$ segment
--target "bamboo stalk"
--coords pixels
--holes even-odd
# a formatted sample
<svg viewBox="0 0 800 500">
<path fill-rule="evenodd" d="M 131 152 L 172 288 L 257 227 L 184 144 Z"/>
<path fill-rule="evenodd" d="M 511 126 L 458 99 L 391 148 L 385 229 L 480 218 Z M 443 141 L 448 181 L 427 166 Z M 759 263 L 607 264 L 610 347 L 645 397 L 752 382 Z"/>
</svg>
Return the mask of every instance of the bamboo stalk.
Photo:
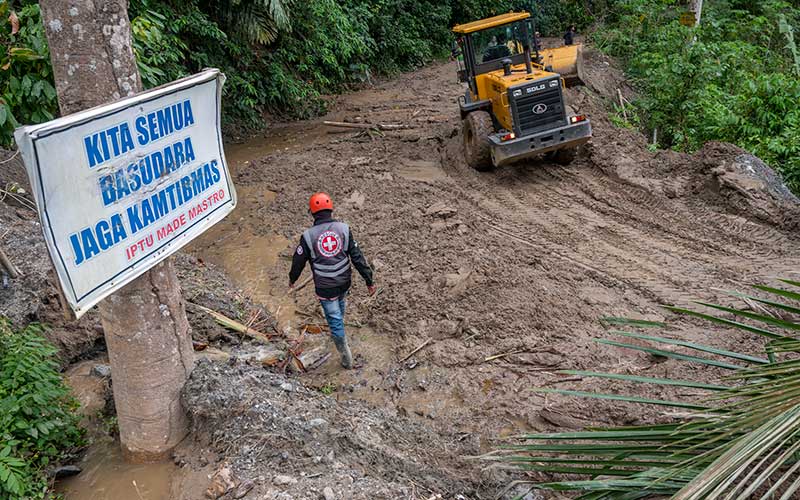
<svg viewBox="0 0 800 500">
<path fill-rule="evenodd" d="M 213 318 L 221 325 L 227 328 L 259 341 L 266 343 L 271 343 L 271 338 L 267 335 L 252 329 L 218 312 L 197 304 L 193 304 L 194 306 L 210 315 Z"/>
<path fill-rule="evenodd" d="M 11 278 L 14 279 L 23 276 L 21 272 L 11 261 L 0 246 L 0 262 L 8 271 Z"/>
<path fill-rule="evenodd" d="M 433 339 L 432 338 L 428 338 L 428 339 L 416 348 L 403 358 L 400 361 L 401 363 L 404 362 L 419 351 L 430 343 L 431 343 Z"/>
<path fill-rule="evenodd" d="M 404 129 L 406 125 L 398 124 L 381 124 L 359 123 L 329 121 L 325 120 L 322 124 L 329 126 L 344 128 L 383 131 Z"/>
</svg>

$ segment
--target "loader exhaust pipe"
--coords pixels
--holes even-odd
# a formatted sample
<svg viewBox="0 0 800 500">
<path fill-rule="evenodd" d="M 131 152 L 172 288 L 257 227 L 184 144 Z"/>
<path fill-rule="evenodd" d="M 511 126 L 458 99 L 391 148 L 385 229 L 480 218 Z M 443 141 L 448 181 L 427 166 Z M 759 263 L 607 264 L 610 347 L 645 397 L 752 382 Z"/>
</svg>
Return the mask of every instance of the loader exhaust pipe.
<svg viewBox="0 0 800 500">
<path fill-rule="evenodd" d="M 508 76 L 512 74 L 512 68 L 511 70 L 512 60 L 508 58 L 506 58 L 501 61 L 503 67 L 504 75 L 504 76 Z"/>
</svg>

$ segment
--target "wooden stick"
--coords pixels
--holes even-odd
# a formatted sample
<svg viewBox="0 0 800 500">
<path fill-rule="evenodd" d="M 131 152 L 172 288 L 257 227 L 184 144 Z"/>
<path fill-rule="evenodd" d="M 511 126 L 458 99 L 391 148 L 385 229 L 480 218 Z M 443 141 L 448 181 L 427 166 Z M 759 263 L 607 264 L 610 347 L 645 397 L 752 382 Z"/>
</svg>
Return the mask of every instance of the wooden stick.
<svg viewBox="0 0 800 500">
<path fill-rule="evenodd" d="M 0 262 L 8 271 L 11 278 L 14 279 L 23 275 L 18 268 L 12 263 L 1 247 L 0 248 Z"/>
<path fill-rule="evenodd" d="M 428 339 L 412 351 L 406 356 L 400 360 L 401 363 L 406 361 L 407 360 L 412 356 L 418 352 L 427 345 L 432 342 L 433 338 L 428 338 Z"/>
<path fill-rule="evenodd" d="M 194 306 L 212 316 L 218 323 L 227 328 L 243 334 L 256 340 L 266 343 L 270 343 L 271 341 L 270 337 L 262 333 L 252 329 L 218 312 L 197 304 L 192 303 Z"/>
<path fill-rule="evenodd" d="M 619 97 L 619 101 L 623 115 L 624 119 L 627 121 L 628 119 L 624 101 L 621 91 L 618 87 L 617 89 L 618 97 Z"/>
<path fill-rule="evenodd" d="M 380 131 L 397 130 L 405 128 L 405 125 L 399 124 L 381 124 L 359 123 L 329 121 L 325 120 L 322 124 L 329 126 L 344 128 L 360 129 L 371 130 L 369 129 Z"/>
<path fill-rule="evenodd" d="M 515 351 L 512 351 L 487 357 L 483 361 L 486 362 L 502 358 L 510 355 L 517 354 L 524 352 L 524 350 L 519 350 Z"/>
<path fill-rule="evenodd" d="M 309 284 L 313 279 L 313 273 L 312 275 L 308 277 L 298 285 L 293 288 L 289 293 L 289 294 L 293 294 L 300 290 Z"/>
</svg>

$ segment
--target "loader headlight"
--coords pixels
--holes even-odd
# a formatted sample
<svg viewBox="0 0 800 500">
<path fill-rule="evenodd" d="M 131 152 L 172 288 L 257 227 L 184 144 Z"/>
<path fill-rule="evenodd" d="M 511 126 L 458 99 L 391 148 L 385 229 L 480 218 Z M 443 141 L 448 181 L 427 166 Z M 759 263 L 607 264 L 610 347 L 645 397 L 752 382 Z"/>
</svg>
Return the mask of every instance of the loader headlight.
<svg viewBox="0 0 800 500">
<path fill-rule="evenodd" d="M 522 95 L 522 90 L 514 90 L 512 94 L 514 97 L 518 97 Z"/>
</svg>

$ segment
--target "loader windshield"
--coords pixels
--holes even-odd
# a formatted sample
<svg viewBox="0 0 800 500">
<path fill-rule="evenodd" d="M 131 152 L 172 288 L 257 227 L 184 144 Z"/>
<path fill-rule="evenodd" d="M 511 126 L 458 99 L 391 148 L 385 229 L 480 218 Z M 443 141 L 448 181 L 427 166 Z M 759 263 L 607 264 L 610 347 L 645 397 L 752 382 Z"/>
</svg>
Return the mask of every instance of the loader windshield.
<svg viewBox="0 0 800 500">
<path fill-rule="evenodd" d="M 473 44 L 475 48 L 476 62 L 480 64 L 499 60 L 523 53 L 525 41 L 524 36 L 525 30 L 522 29 L 522 23 L 517 22 L 483 30 L 472 34 Z"/>
</svg>

